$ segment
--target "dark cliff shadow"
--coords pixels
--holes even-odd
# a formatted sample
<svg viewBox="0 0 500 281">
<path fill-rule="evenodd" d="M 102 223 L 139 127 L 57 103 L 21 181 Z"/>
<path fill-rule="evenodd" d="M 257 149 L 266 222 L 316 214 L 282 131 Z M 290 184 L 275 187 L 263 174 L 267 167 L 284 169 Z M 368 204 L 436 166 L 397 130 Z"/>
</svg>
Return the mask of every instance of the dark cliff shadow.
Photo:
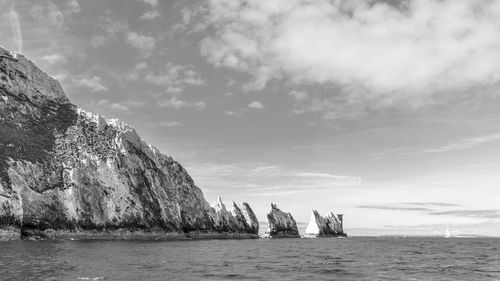
<svg viewBox="0 0 500 281">
<path fill-rule="evenodd" d="M 68 103 L 62 104 L 49 100 L 37 104 L 29 100 L 24 94 L 14 95 L 8 92 L 4 88 L 0 88 L 0 93 L 9 97 L 9 106 L 5 106 L 0 113 L 0 177 L 7 187 L 10 187 L 10 180 L 8 174 L 8 162 L 10 158 L 15 161 L 22 160 L 34 163 L 46 163 L 49 158 L 53 155 L 56 137 L 54 133 L 65 133 L 68 127 L 76 123 L 77 115 L 74 105 Z M 18 109 L 27 107 L 33 109 L 36 113 L 35 117 L 33 112 L 23 112 Z"/>
</svg>

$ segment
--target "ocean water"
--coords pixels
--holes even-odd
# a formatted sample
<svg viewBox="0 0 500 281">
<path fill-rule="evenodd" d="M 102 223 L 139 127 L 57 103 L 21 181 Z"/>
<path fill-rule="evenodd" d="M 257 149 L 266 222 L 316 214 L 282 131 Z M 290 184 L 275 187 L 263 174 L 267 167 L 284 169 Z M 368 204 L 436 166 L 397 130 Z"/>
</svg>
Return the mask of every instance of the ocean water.
<svg viewBox="0 0 500 281">
<path fill-rule="evenodd" d="M 355 237 L 346 239 L 330 238 L 312 239 L 246 240 L 167 241 L 17 241 L 0 243 L 0 280 L 7 280 L 434 280 L 500 280 L 500 239 L 488 238 L 396 238 Z"/>
</svg>

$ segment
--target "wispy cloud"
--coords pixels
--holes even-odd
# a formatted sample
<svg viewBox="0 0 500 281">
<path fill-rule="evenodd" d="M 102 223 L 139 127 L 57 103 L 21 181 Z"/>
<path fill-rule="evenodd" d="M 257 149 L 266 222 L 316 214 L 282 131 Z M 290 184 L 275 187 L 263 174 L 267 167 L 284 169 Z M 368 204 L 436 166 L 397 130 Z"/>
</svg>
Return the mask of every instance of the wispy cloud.
<svg viewBox="0 0 500 281">
<path fill-rule="evenodd" d="M 75 81 L 75 85 L 80 87 L 84 87 L 89 89 L 93 92 L 104 92 L 108 91 L 108 88 L 104 85 L 102 79 L 98 76 L 94 76 L 88 77 L 82 76 L 84 77 L 76 78 Z"/>
<path fill-rule="evenodd" d="M 126 38 L 129 31 L 129 26 L 125 21 L 121 20 L 114 19 L 108 16 L 102 16 L 99 22 L 96 26 L 96 30 L 92 36 L 90 41 L 90 45 L 95 48 L 98 48 L 104 45 L 108 44 L 114 40 L 120 39 L 121 40 L 124 35 Z"/>
<path fill-rule="evenodd" d="M 152 7 L 156 7 L 158 3 L 158 0 L 139 0 L 145 3 L 150 5 Z"/>
<path fill-rule="evenodd" d="M 381 210 L 390 211 L 409 211 L 424 212 L 424 214 L 432 216 L 450 216 L 472 218 L 476 218 L 493 219 L 500 218 L 500 211 L 491 209 L 492 210 L 476 210 L 458 209 L 454 209 L 450 210 L 450 207 L 454 207 L 461 206 L 457 204 L 441 202 L 409 202 L 411 203 L 392 204 L 368 205 L 364 205 L 358 206 L 358 208 L 365 209 Z"/>
<path fill-rule="evenodd" d="M 182 127 L 183 125 L 183 124 L 177 121 L 164 121 L 159 123 L 159 126 L 171 128 L 174 127 Z"/>
<path fill-rule="evenodd" d="M 438 153 L 458 151 L 463 150 L 470 149 L 481 146 L 486 144 L 500 141 L 500 133 L 491 133 L 493 134 L 484 135 L 476 137 L 466 138 L 441 146 L 427 148 L 417 149 L 409 147 L 399 147 L 383 150 L 383 151 L 371 154 L 371 157 L 378 159 L 390 155 L 410 155 L 432 153 Z"/>
<path fill-rule="evenodd" d="M 226 113 L 224 114 L 231 116 L 239 116 L 243 113 L 240 111 L 229 110 L 224 112 Z"/>
<path fill-rule="evenodd" d="M 413 205 L 422 206 L 439 207 L 448 207 L 461 206 L 458 204 L 449 203 L 441 202 L 409 202 L 404 204 Z"/>
<path fill-rule="evenodd" d="M 126 39 L 129 44 L 136 49 L 145 57 L 146 57 L 150 56 L 155 48 L 156 44 L 156 40 L 153 36 L 144 35 L 134 32 L 128 32 L 127 35 Z"/>
<path fill-rule="evenodd" d="M 200 73 L 195 70 L 192 66 L 180 65 L 176 65 L 171 63 L 167 63 L 164 69 L 158 72 L 147 72 L 146 66 L 137 70 L 137 65 L 134 69 L 135 77 L 139 77 L 142 72 L 145 81 L 158 86 L 166 87 L 166 91 L 170 93 L 178 93 L 183 92 L 185 87 L 190 86 L 199 86 L 205 84 L 206 81 L 202 78 Z"/>
<path fill-rule="evenodd" d="M 159 17 L 160 16 L 159 12 L 155 10 L 151 10 L 151 11 L 146 12 L 139 18 L 146 20 L 152 20 Z"/>
<path fill-rule="evenodd" d="M 102 99 L 97 102 L 97 106 L 106 108 L 116 113 L 116 112 L 128 114 L 131 114 L 133 109 L 141 108 L 147 105 L 145 102 L 136 100 L 111 101 L 107 99 Z"/>
<path fill-rule="evenodd" d="M 334 190 L 337 188 L 345 188 L 360 184 L 361 180 L 359 177 L 351 176 L 337 176 L 329 174 L 319 173 L 303 173 L 294 171 L 285 166 L 267 163 L 253 163 L 248 163 L 219 164 L 211 163 L 204 163 L 195 165 L 190 171 L 198 180 L 201 186 L 207 186 L 214 190 L 239 190 L 247 196 L 277 196 L 281 195 L 285 196 L 301 193 L 322 190 Z"/>
<path fill-rule="evenodd" d="M 294 99 L 296 101 L 303 101 L 309 98 L 309 96 L 307 92 L 303 91 L 294 90 L 288 93 L 288 95 Z"/>
<path fill-rule="evenodd" d="M 263 166 L 259 166 L 253 169 L 252 168 L 252 172 L 259 173 L 275 173 L 281 171 L 282 171 L 283 167 L 279 165 L 265 165 Z"/>
<path fill-rule="evenodd" d="M 66 62 L 66 58 L 61 54 L 57 53 L 52 53 L 54 54 L 48 54 L 41 57 L 42 60 L 47 62 L 49 64 L 53 64 L 62 63 Z"/>
<path fill-rule="evenodd" d="M 500 211 L 498 210 L 451 210 L 449 211 L 441 211 L 431 212 L 428 214 L 433 215 L 440 215 L 455 216 L 471 218 L 485 218 L 489 219 L 500 218 Z"/>
<path fill-rule="evenodd" d="M 403 206 L 399 207 L 395 206 L 391 206 L 373 205 L 360 205 L 362 206 L 358 206 L 358 208 L 369 209 L 382 210 L 401 211 L 432 211 L 432 209 L 423 207 L 407 207 Z"/>
<path fill-rule="evenodd" d="M 337 184 L 348 185 L 357 185 L 361 184 L 362 180 L 360 177 L 347 176 L 343 175 L 335 175 L 324 173 L 320 173 L 302 172 L 304 173 L 299 173 L 298 176 L 304 178 L 319 178 L 328 179 L 337 182 Z"/>
<path fill-rule="evenodd" d="M 78 0 L 70 0 L 68 1 L 64 1 L 61 3 L 56 4 L 54 1 L 43 1 L 43 3 L 36 3 L 30 8 L 29 13 L 31 16 L 41 22 L 47 22 L 52 25 L 61 27 L 64 23 L 68 17 L 70 17 L 77 13 L 79 13 L 81 10 Z"/>
<path fill-rule="evenodd" d="M 256 109 L 260 110 L 264 109 L 264 106 L 261 102 L 257 101 L 252 101 L 248 106 L 248 108 L 252 109 Z"/>
<path fill-rule="evenodd" d="M 477 137 L 464 139 L 441 147 L 424 149 L 419 152 L 430 153 L 446 152 L 467 149 L 472 148 L 488 143 L 495 142 L 500 140 L 500 133 L 496 133 Z"/>
<path fill-rule="evenodd" d="M 197 110 L 202 110 L 206 108 L 206 103 L 202 101 L 198 101 L 192 102 L 179 98 L 176 94 L 170 98 L 158 102 L 159 107 L 171 108 L 179 110 L 185 108 L 193 108 Z"/>
</svg>

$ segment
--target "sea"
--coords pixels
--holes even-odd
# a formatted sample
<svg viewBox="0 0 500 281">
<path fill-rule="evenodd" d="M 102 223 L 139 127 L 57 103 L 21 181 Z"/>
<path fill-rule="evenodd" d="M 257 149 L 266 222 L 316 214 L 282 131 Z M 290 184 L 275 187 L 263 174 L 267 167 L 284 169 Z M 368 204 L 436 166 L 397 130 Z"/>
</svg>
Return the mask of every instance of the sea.
<svg viewBox="0 0 500 281">
<path fill-rule="evenodd" d="M 22 241 L 0 242 L 0 280 L 6 280 L 433 280 L 500 280 L 500 238 L 471 238 L 365 237 L 344 238 L 228 240 L 178 241 Z"/>
</svg>

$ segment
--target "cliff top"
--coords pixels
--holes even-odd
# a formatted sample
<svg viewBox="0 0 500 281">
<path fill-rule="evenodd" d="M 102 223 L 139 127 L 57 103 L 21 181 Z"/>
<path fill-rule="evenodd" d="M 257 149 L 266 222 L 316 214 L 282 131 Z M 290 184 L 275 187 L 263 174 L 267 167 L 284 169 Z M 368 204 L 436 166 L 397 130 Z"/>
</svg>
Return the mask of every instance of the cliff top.
<svg viewBox="0 0 500 281">
<path fill-rule="evenodd" d="M 0 46 L 0 69 L 3 75 L 0 87 L 8 87 L 14 94 L 23 94 L 32 99 L 40 95 L 42 95 L 55 101 L 61 103 L 65 103 L 69 102 L 59 82 L 51 77 L 36 66 L 33 62 L 29 60 L 21 54 L 9 51 Z"/>
</svg>

